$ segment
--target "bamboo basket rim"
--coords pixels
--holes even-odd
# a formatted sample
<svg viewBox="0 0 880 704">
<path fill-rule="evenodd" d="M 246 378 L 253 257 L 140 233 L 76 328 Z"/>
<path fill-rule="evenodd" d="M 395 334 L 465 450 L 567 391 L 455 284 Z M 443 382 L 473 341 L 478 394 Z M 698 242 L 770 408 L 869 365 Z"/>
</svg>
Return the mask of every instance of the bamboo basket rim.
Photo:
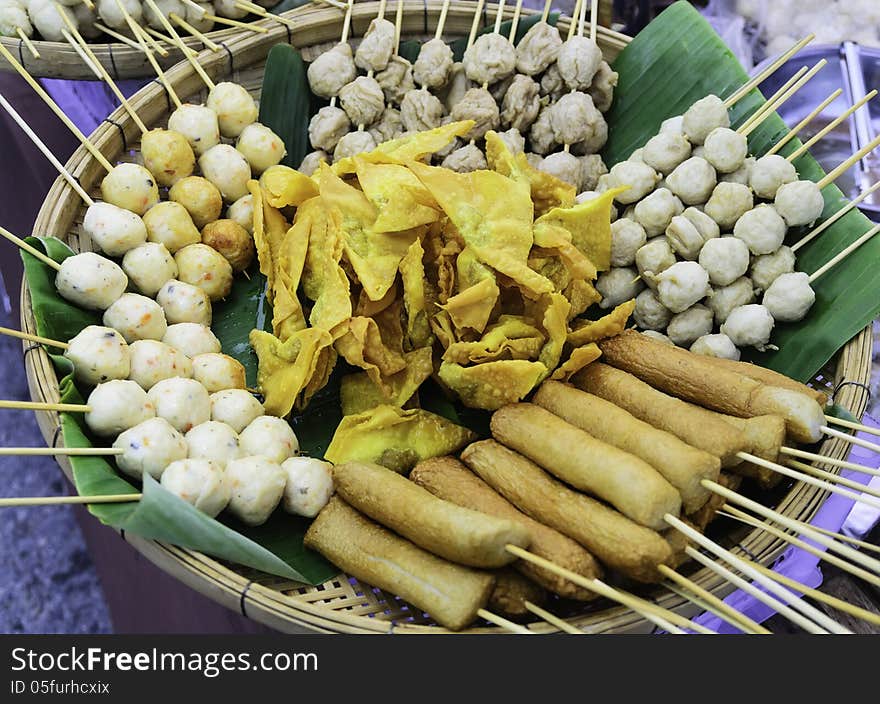
<svg viewBox="0 0 880 704">
<path fill-rule="evenodd" d="M 157 566 L 213 600 L 275 629 L 293 632 L 431 634 L 450 633 L 442 627 L 396 620 L 371 607 L 366 593 L 349 595 L 338 609 L 324 603 L 322 587 L 332 594 L 348 585 L 348 577 L 336 578 L 317 588 L 305 588 L 292 582 L 220 561 L 201 553 L 128 534 L 122 537 Z M 338 27 L 342 14 L 333 8 L 308 8 L 299 10 L 297 19 L 314 32 L 306 37 L 275 26 L 267 35 L 241 37 L 230 43 L 228 56 L 203 50 L 197 58 L 213 80 L 264 61 L 271 45 L 290 40 L 296 47 L 311 46 L 322 42 L 308 41 L 329 26 Z M 832 370 L 818 376 L 822 384 L 835 392 L 835 401 L 860 418 L 868 402 L 862 388 L 842 381 L 866 383 L 870 375 L 872 340 L 870 325 L 843 347 Z M 83 206 L 75 192 L 60 176 L 53 184 L 35 222 L 34 235 L 55 235 L 70 240 L 75 249 L 90 245 L 69 231 Z M 654 627 L 625 607 L 613 606 L 566 618 L 571 623 L 590 632 L 651 632 Z M 112 161 L 129 150 L 140 134 L 128 114 L 120 107 L 89 137 L 94 145 Z M 23 343 L 30 395 L 35 400 L 58 401 L 58 380 L 45 348 Z M 809 520 L 826 499 L 828 492 L 800 483 L 793 486 L 779 501 L 775 509 L 802 520 Z M 788 544 L 762 531 L 754 529 L 740 531 L 745 535 L 734 548 L 765 564 L 771 564 Z M 172 108 L 163 87 L 154 81 L 130 98 L 130 103 L 149 127 Z M 409 36 L 436 25 L 442 3 L 436 0 L 406 0 L 402 35 Z M 95 185 L 102 170 L 83 146 L 77 149 L 66 166 L 88 190 Z M 182 62 L 166 73 L 169 82 L 183 97 L 198 92 L 203 86 L 188 62 Z M 652 596 L 658 604 L 689 616 L 699 613 L 698 607 L 657 585 Z M 705 567 L 688 574 L 693 581 L 722 598 L 734 588 Z M 54 412 L 37 412 L 37 420 L 48 445 L 59 443 L 59 415 Z M 356 4 L 351 23 L 364 29 L 376 13 L 378 2 Z M 23 281 L 21 294 L 22 330 L 36 332 L 28 288 Z M 612 55 L 625 45 L 626 37 L 600 27 L 598 40 Z M 844 459 L 850 447 L 844 442 L 830 437 L 819 450 L 826 457 Z M 447 23 L 473 18 L 473 3 L 452 2 Z M 498 633 L 503 629 L 478 625 L 460 633 Z M 55 457 L 68 479 L 72 479 L 71 465 L 66 457 Z M 550 625 L 540 621 L 529 624 L 536 633 L 556 631 Z M 559 18 L 560 29 L 567 29 L 568 18 Z M 504 16 L 512 17 L 512 9 L 507 8 Z M 495 5 L 483 11 L 493 13 Z"/>
</svg>

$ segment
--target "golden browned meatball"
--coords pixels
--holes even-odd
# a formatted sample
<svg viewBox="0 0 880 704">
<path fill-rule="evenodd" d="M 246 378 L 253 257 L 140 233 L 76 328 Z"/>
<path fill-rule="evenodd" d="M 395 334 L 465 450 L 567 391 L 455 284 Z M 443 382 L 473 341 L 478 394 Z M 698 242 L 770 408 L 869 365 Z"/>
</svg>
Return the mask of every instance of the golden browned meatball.
<svg viewBox="0 0 880 704">
<path fill-rule="evenodd" d="M 217 187 L 205 178 L 198 176 L 189 176 L 178 181 L 169 191 L 170 200 L 180 203 L 189 213 L 195 225 L 200 228 L 219 218 L 223 205 L 222 197 Z"/>
<path fill-rule="evenodd" d="M 219 252 L 230 264 L 233 270 L 237 272 L 244 271 L 252 263 L 255 253 L 255 247 L 251 235 L 238 223 L 230 219 L 221 219 L 207 224 L 202 231 L 202 242 Z"/>
</svg>

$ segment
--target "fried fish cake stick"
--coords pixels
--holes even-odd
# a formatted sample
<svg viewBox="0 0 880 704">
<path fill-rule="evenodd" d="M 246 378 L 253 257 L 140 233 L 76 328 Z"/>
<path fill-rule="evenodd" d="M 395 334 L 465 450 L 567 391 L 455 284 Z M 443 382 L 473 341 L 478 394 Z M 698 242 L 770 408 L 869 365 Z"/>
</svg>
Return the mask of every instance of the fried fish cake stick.
<svg viewBox="0 0 880 704">
<path fill-rule="evenodd" d="M 460 630 L 475 620 L 478 610 L 484 607 L 493 589 L 494 579 L 492 574 L 455 564 L 434 555 L 365 517 L 339 497 L 335 495 L 318 515 L 305 535 L 304 544 L 322 555 L 346 573 L 371 585 L 394 593 L 432 616 L 438 623 L 452 630 Z"/>
<path fill-rule="evenodd" d="M 522 403 L 503 407 L 493 414 L 490 424 L 492 434 L 498 441 L 528 457 L 568 484 L 608 502 L 626 516 L 646 527 L 658 530 L 667 527 L 663 517 L 667 512 L 677 516 L 681 509 L 681 497 L 676 489 L 652 467 L 641 459 L 597 439 L 546 410 L 533 404 Z"/>
<path fill-rule="evenodd" d="M 817 442 L 822 436 L 821 428 L 825 422 L 823 410 L 812 396 L 785 388 L 767 385 L 736 372 L 715 365 L 705 357 L 682 349 L 659 343 L 633 330 L 599 342 L 606 363 L 631 373 L 653 386 L 682 399 L 722 413 L 743 417 L 762 415 L 779 415 L 786 419 L 787 433 L 798 442 Z"/>
<path fill-rule="evenodd" d="M 539 585 L 507 566 L 495 572 L 495 585 L 489 598 L 488 603 L 489 610 L 502 613 L 509 616 L 521 617 L 530 613 L 525 604 L 526 600 L 538 605 L 545 603 L 547 599 L 547 592 Z"/>
<path fill-rule="evenodd" d="M 745 419 L 727 415 L 721 415 L 723 419 L 744 432 L 749 444 L 747 452 L 771 462 L 778 462 L 780 449 L 784 443 L 786 426 L 784 420 L 781 416 L 767 415 Z M 743 476 L 755 479 L 763 488 L 770 488 L 779 482 L 781 475 L 768 468 L 747 461 L 731 467 L 731 471 Z"/>
<path fill-rule="evenodd" d="M 788 389 L 811 396 L 821 406 L 825 406 L 828 402 L 828 397 L 826 393 L 812 388 L 775 371 L 750 363 L 722 358 L 706 357 L 712 364 L 741 374 L 764 384 Z"/>
<path fill-rule="evenodd" d="M 703 532 L 716 515 L 718 510 L 723 506 L 726 501 L 725 497 L 719 494 L 713 494 L 707 503 L 696 512 L 686 517 L 699 531 Z M 738 475 L 722 472 L 718 480 L 719 484 L 734 491 L 738 489 L 742 482 L 742 477 Z"/>
<path fill-rule="evenodd" d="M 692 513 L 710 498 L 711 492 L 700 484 L 703 479 L 717 480 L 720 470 L 720 459 L 715 456 L 686 444 L 677 437 L 640 420 L 613 403 L 568 385 L 553 381 L 545 381 L 536 393 L 533 402 L 601 440 L 640 458 L 652 466 L 681 494 L 684 513 Z"/>
<path fill-rule="evenodd" d="M 649 583 L 661 581 L 663 577 L 656 569 L 657 565 L 670 563 L 673 556 L 671 546 L 657 532 L 639 525 L 608 506 L 571 489 L 551 476 L 532 461 L 493 440 L 486 440 L 469 445 L 462 453 L 462 460 L 485 481 L 521 510 L 536 520 L 557 530 L 580 543 L 606 565 L 637 581 Z"/>
<path fill-rule="evenodd" d="M 363 462 L 349 462 L 335 467 L 333 472 L 336 491 L 353 507 L 432 553 L 458 563 L 475 567 L 500 567 L 517 559 L 505 548 L 510 543 L 526 549 L 532 540 L 528 529 L 517 523 L 487 515 L 438 498 L 426 490 L 393 471 L 381 466 Z"/>
<path fill-rule="evenodd" d="M 697 407 L 661 392 L 629 373 L 602 363 L 594 362 L 586 367 L 572 378 L 572 383 L 578 388 L 607 400 L 624 409 L 637 418 L 655 427 L 673 434 L 686 443 L 719 457 L 723 468 L 739 463 L 738 452 L 747 450 L 749 446 L 744 433 L 720 419 L 716 413 Z"/>
<path fill-rule="evenodd" d="M 470 509 L 516 522 L 528 529 L 532 539 L 529 551 L 547 560 L 589 579 L 602 577 L 602 570 L 595 558 L 577 542 L 556 530 L 534 520 L 522 512 L 471 471 L 458 460 L 452 457 L 441 457 L 423 461 L 411 472 L 410 479 L 440 498 Z M 578 586 L 555 573 L 523 560 L 517 560 L 511 566 L 547 589 L 563 597 L 583 601 L 592 600 L 597 596 L 594 592 Z"/>
</svg>

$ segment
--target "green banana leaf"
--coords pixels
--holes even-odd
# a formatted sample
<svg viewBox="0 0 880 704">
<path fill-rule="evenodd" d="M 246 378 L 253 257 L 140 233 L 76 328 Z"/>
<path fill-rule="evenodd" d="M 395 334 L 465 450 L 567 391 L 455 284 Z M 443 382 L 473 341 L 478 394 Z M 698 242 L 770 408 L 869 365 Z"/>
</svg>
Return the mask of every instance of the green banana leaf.
<svg viewBox="0 0 880 704">
<path fill-rule="evenodd" d="M 145 537 L 197 550 L 217 557 L 301 582 L 319 585 L 339 572 L 318 554 L 305 549 L 302 542 L 309 521 L 277 511 L 265 525 L 257 527 L 246 526 L 224 515 L 222 521 L 210 518 L 162 488 L 157 482 L 146 476 L 143 486 L 143 497 L 139 502 L 89 505 L 90 512 L 107 525 Z M 68 340 L 88 324 L 100 324 L 100 314 L 75 307 L 59 296 L 54 285 L 54 271 L 31 255 L 23 252 L 24 268 L 33 306 L 38 333 L 51 339 Z M 265 301 L 251 293 L 262 286 L 255 275 L 251 280 L 232 292 L 225 307 L 226 313 L 215 317 L 214 329 L 228 353 L 246 362 L 251 349 L 234 343 L 240 333 L 245 340 Z M 128 494 L 138 492 L 136 487 L 117 473 L 112 463 L 104 457 L 70 457 L 76 489 L 82 495 Z M 65 447 L 91 447 L 101 444 L 89 435 L 81 414 L 61 413 L 61 430 Z M 51 355 L 60 381 L 61 402 L 83 404 L 84 396 L 73 381 L 73 365 L 63 356 Z M 62 261 L 73 253 L 68 247 L 55 238 L 40 239 L 31 237 L 28 243 L 44 251 L 56 261 Z"/>
<path fill-rule="evenodd" d="M 259 121 L 273 130 L 284 142 L 287 152 L 282 163 L 292 168 L 297 168 L 307 153 L 311 151 L 307 129 L 310 116 L 310 93 L 306 72 L 306 67 L 298 50 L 287 44 L 276 44 L 269 52 L 264 72 L 260 104 Z"/>
<path fill-rule="evenodd" d="M 714 30 L 688 2 L 679 1 L 663 12 L 625 48 L 613 64 L 620 77 L 613 105 L 607 116 L 611 133 L 602 155 L 609 166 L 623 160 L 655 134 L 663 120 L 683 113 L 692 103 L 710 93 L 725 97 L 749 80 L 747 74 Z M 880 273 L 875 263 L 880 259 L 880 236 L 871 240 L 815 283 L 816 302 L 804 321 L 776 326 L 771 340 L 780 350 L 763 353 L 749 352 L 750 360 L 804 382 L 812 378 L 850 339 L 880 314 Z M 868 230 L 873 224 L 855 209 L 798 252 L 797 270 L 812 273 Z M 788 129 L 775 113 L 749 136 L 750 150 L 755 156 L 765 153 Z M 765 100 L 757 89 L 733 107 L 732 124 L 739 125 Z M 812 156 L 806 154 L 795 162 L 801 178 L 819 181 L 825 174 Z M 823 219 L 834 213 L 848 201 L 833 184 L 823 190 L 826 205 Z M 801 143 L 795 138 L 780 153 L 791 154 Z M 789 232 L 789 244 L 798 240 L 803 233 L 798 229 Z"/>
</svg>

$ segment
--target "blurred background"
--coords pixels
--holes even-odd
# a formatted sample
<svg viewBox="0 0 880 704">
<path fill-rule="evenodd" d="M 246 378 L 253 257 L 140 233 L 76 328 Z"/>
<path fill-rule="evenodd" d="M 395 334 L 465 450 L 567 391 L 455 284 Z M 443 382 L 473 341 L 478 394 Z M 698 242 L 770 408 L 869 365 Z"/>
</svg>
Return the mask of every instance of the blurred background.
<svg viewBox="0 0 880 704">
<path fill-rule="evenodd" d="M 0 633 L 214 632 L 259 632 L 263 629 L 199 595 L 152 566 L 113 532 L 104 529 L 80 507 L 3 508 L 0 514 Z M 846 91 L 813 125 L 816 131 L 872 87 L 880 87 L 880 0 L 716 0 L 696 3 L 747 70 L 780 52 L 811 31 L 818 37 L 809 50 L 774 76 L 778 87 L 800 67 L 826 56 L 830 63 L 804 93 L 786 105 L 783 117 L 791 125 L 838 86 Z M 29 234 L 39 208 L 57 174 L 4 113 L 0 114 L 0 224 L 22 236 Z M 0 496 L 36 496 L 68 493 L 70 489 L 52 458 L 1 457 L 0 462 Z M 69 133 L 17 75 L 0 70 L 0 92 L 17 108 L 63 163 L 77 147 Z M 98 83 L 46 80 L 44 86 L 87 135 L 117 106 L 107 88 Z M 21 264 L 18 252 L 4 240 L 0 244 L 0 326 L 19 327 L 18 303 L 21 287 Z M 604 23 L 632 36 L 670 3 L 647 0 L 603 0 L 600 15 Z M 851 124 L 824 142 L 820 160 L 835 165 L 869 140 L 880 126 L 880 114 L 873 112 L 863 125 Z M 22 344 L 0 335 L 0 399 L 28 399 L 27 384 L 21 369 Z M 29 411 L 4 411 L 0 421 L 0 446 L 43 445 L 43 440 Z M 862 163 L 841 186 L 855 195 L 864 182 L 877 180 L 874 163 Z M 553 8 L 571 15 L 574 0 L 556 0 Z M 142 83 L 123 82 L 124 91 L 132 94 Z M 543 1 L 524 0 L 525 7 L 543 7 Z M 876 375 L 871 384 L 876 399 L 879 382 Z M 876 217 L 880 210 L 873 208 L 867 213 Z"/>
</svg>

